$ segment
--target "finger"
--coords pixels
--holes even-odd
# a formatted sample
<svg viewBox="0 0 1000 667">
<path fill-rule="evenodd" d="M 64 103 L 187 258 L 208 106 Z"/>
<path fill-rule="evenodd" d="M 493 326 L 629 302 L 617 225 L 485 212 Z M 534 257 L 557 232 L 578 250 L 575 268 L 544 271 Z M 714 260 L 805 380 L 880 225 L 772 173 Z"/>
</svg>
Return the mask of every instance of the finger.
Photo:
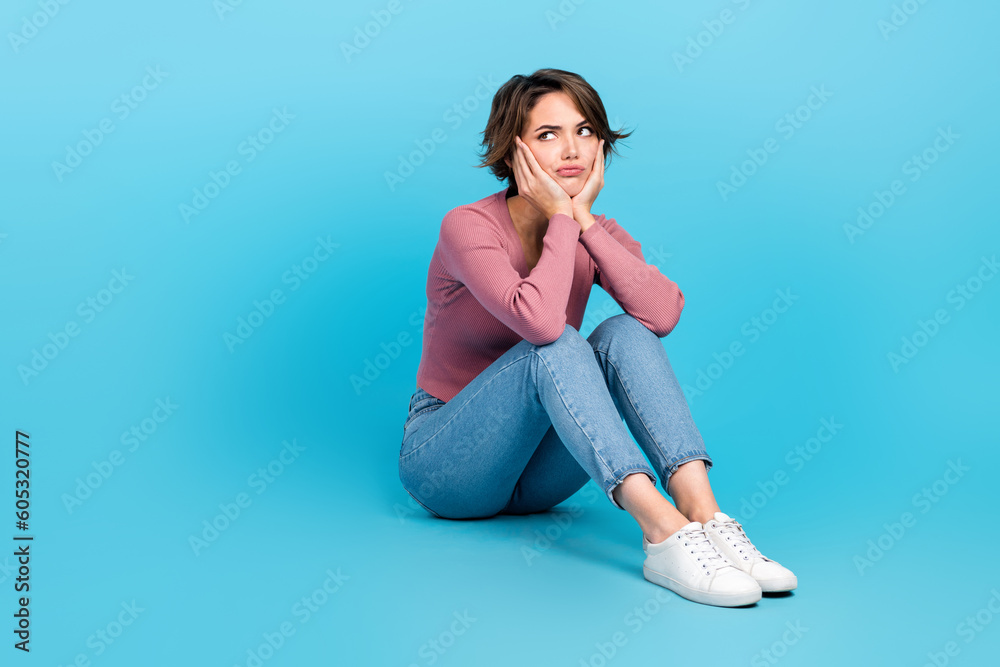
<svg viewBox="0 0 1000 667">
<path fill-rule="evenodd" d="M 516 139 L 515 140 L 515 149 L 512 162 L 512 168 L 515 174 L 515 177 L 519 184 L 523 185 L 524 181 L 523 173 L 524 169 L 523 153 Z"/>
<path fill-rule="evenodd" d="M 589 200 L 596 196 L 596 191 L 599 190 L 603 175 L 603 140 L 599 144 L 597 153 L 595 156 L 591 171 L 582 189 L 575 197 L 571 198 L 575 203 L 579 203 Z"/>
<path fill-rule="evenodd" d="M 592 165 L 592 169 L 585 184 L 584 189 L 585 190 L 590 186 L 592 181 L 595 181 L 601 177 L 601 171 L 603 163 L 603 149 L 602 142 L 599 141 L 598 149 L 595 155 L 594 162 Z"/>
<path fill-rule="evenodd" d="M 546 176 L 536 161 L 527 145 L 522 143 L 522 165 L 529 193 L 529 198 L 532 193 L 537 193 L 544 190 L 546 186 L 543 181 Z"/>
<path fill-rule="evenodd" d="M 520 163 L 522 170 L 526 175 L 530 173 L 529 170 L 530 166 L 528 162 L 527 153 L 529 153 L 526 144 L 516 137 L 517 146 L 518 148 L 517 157 Z"/>
<path fill-rule="evenodd" d="M 537 178 L 541 169 L 534 157 L 532 152 L 526 143 L 519 140 L 524 152 L 524 158 L 528 168 L 533 176 Z"/>
<path fill-rule="evenodd" d="M 593 176 L 595 192 L 594 196 L 596 197 L 596 190 L 598 192 L 603 182 L 605 161 L 603 147 L 603 139 L 599 144 L 598 150 L 595 158 L 597 162 L 593 170 Z"/>
<path fill-rule="evenodd" d="M 600 175 L 600 167 L 599 163 L 601 151 L 600 141 L 595 155 L 591 170 L 585 183 L 583 190 L 587 190 L 591 185 L 591 183 L 597 179 Z"/>
<path fill-rule="evenodd" d="M 522 145 L 519 150 L 518 159 L 523 188 L 529 197 L 533 186 L 534 176 L 531 170 L 525 155 L 525 147 Z"/>
<path fill-rule="evenodd" d="M 519 164 L 523 174 L 528 174 L 529 166 L 527 163 L 527 159 L 525 155 L 526 150 L 526 146 L 520 141 L 519 137 L 515 137 L 516 153 L 516 159 Z"/>
</svg>

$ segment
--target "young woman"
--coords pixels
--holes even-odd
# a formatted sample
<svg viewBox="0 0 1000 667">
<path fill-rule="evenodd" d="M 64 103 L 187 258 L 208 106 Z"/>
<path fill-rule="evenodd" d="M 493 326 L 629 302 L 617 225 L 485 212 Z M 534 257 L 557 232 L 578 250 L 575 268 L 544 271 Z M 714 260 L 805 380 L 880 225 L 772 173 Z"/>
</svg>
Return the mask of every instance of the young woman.
<svg viewBox="0 0 1000 667">
<path fill-rule="evenodd" d="M 739 523 L 720 511 L 706 475 L 712 464 L 661 342 L 676 326 L 685 300 L 677 285 L 644 260 L 641 247 L 615 220 L 590 211 L 604 184 L 605 161 L 615 142 L 630 135 L 611 130 L 601 98 L 581 76 L 561 70 L 541 69 L 529 76 L 515 75 L 496 92 L 484 136 L 482 163 L 509 187 L 446 213 L 430 263 L 421 358 L 403 432 L 399 464 L 400 481 L 415 501 L 437 518 L 460 519 L 543 512 L 570 497 L 592 478 L 614 507 L 627 511 L 643 529 L 644 577 L 695 602 L 737 607 L 759 601 L 763 592 L 790 591 L 797 586 L 795 574 L 763 555 L 750 541 Z M 593 284 L 602 287 L 626 312 L 602 321 L 586 339 L 578 332 Z M 656 490 L 657 477 L 674 504 Z"/>
</svg>

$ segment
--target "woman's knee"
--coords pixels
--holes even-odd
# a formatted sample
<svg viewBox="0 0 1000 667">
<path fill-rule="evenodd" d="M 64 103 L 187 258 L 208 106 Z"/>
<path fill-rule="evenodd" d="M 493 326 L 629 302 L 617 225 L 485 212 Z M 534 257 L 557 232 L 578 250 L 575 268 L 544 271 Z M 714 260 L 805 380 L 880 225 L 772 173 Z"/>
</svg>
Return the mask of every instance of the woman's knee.
<svg viewBox="0 0 1000 667">
<path fill-rule="evenodd" d="M 570 324 L 567 323 L 564 327 L 563 331 L 557 339 L 549 343 L 542 345 L 532 345 L 531 348 L 536 354 L 544 353 L 545 354 L 592 354 L 592 349 L 577 329 Z"/>
<path fill-rule="evenodd" d="M 606 319 L 597 326 L 586 340 L 595 350 L 600 349 L 606 350 L 613 346 L 617 346 L 624 349 L 633 350 L 638 346 L 647 345 L 656 345 L 662 349 L 659 337 L 629 313 L 622 313 Z"/>
<path fill-rule="evenodd" d="M 604 319 L 594 330 L 591 335 L 597 337 L 609 335 L 613 333 L 617 337 L 627 336 L 632 337 L 647 338 L 651 336 L 657 338 L 654 333 L 632 315 L 628 313 L 621 313 Z"/>
</svg>

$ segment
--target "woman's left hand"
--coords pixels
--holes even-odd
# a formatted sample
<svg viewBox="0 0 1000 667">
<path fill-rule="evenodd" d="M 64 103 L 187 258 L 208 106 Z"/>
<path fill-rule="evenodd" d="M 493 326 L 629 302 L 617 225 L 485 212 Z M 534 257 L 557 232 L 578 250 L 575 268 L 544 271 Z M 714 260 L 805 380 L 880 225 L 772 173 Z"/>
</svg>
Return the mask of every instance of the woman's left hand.
<svg viewBox="0 0 1000 667">
<path fill-rule="evenodd" d="M 599 143 L 594 162 L 589 176 L 582 190 L 575 197 L 571 197 L 574 213 L 581 212 L 589 214 L 592 206 L 604 184 L 604 162 L 605 158 L 603 149 L 604 143 L 603 138 Z"/>
</svg>

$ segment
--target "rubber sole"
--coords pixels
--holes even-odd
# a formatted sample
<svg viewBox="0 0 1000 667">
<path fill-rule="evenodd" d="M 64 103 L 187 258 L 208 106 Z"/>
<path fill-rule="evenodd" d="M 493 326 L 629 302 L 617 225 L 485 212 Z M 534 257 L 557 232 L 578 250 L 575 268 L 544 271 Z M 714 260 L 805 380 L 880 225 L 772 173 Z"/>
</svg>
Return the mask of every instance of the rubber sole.
<svg viewBox="0 0 1000 667">
<path fill-rule="evenodd" d="M 645 579 L 670 590 L 687 599 L 696 602 L 713 606 L 729 607 L 742 606 L 753 604 L 761 600 L 762 596 L 762 590 L 754 590 L 743 593 L 724 594 L 707 592 L 693 589 L 667 576 L 643 566 L 643 572 Z"/>
<path fill-rule="evenodd" d="M 797 578 L 793 577 L 788 579 L 757 580 L 761 588 L 763 593 L 770 593 L 789 592 L 797 588 Z"/>
</svg>

